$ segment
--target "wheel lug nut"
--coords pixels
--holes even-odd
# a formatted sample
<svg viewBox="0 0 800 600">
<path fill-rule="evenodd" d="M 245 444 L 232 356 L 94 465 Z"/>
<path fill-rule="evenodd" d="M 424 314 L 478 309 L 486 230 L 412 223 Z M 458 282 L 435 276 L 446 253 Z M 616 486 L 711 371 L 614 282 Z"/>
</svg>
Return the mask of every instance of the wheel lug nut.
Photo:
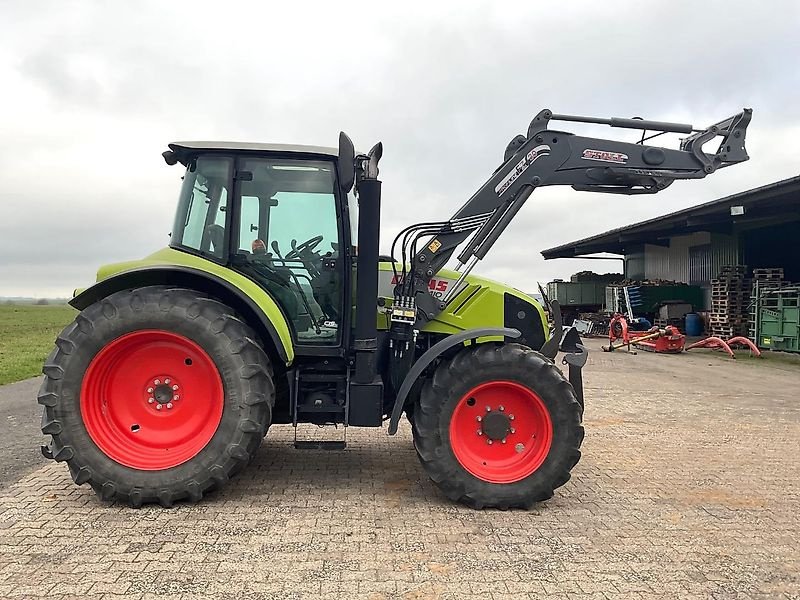
<svg viewBox="0 0 800 600">
<path fill-rule="evenodd" d="M 155 379 L 154 382 L 155 385 L 159 385 L 160 383 L 160 379 Z"/>
<path fill-rule="evenodd" d="M 504 406 L 500 405 L 502 406 L 499 406 L 499 411 L 503 412 L 504 410 Z"/>
<path fill-rule="evenodd" d="M 511 428 L 510 431 L 511 434 L 514 434 L 515 433 L 515 429 L 513 428 Z"/>
<path fill-rule="evenodd" d="M 176 391 L 179 389 L 179 386 L 177 385 L 173 385 L 172 388 L 175 392 Z"/>
<path fill-rule="evenodd" d="M 483 434 L 483 433 L 480 429 L 476 431 L 477 435 L 482 436 Z"/>
<path fill-rule="evenodd" d="M 147 393 L 153 393 L 154 389 L 151 387 L 150 386 L 147 390 Z"/>
<path fill-rule="evenodd" d="M 171 409 L 173 408 L 173 404 L 170 402 L 169 401 L 166 405 L 167 409 Z"/>
<path fill-rule="evenodd" d="M 493 444 L 493 440 L 491 439 L 487 439 L 487 441 L 488 445 L 492 445 Z"/>
<path fill-rule="evenodd" d="M 154 399 L 155 398 L 152 397 L 148 398 L 148 403 L 152 404 L 153 402 L 154 404 Z"/>
<path fill-rule="evenodd" d="M 482 420 L 482 417 L 481 416 L 477 416 L 476 420 L 479 422 L 483 421 Z"/>
<path fill-rule="evenodd" d="M 506 438 L 503 438 L 501 441 L 502 444 L 506 444 L 507 441 Z"/>
<path fill-rule="evenodd" d="M 156 405 L 156 409 L 159 410 L 163 409 L 162 408 L 162 403 L 161 405 L 160 403 Z"/>
<path fill-rule="evenodd" d="M 167 379 L 164 380 L 164 383 L 168 385 L 169 383 L 170 385 L 171 380 L 167 378 Z"/>
<path fill-rule="evenodd" d="M 177 400 L 179 399 L 179 395 L 178 394 L 174 394 L 176 395 L 173 395 L 173 400 Z"/>
<path fill-rule="evenodd" d="M 513 421 L 515 417 L 514 416 L 513 414 L 509 414 L 508 416 L 509 420 L 512 420 Z"/>
<path fill-rule="evenodd" d="M 486 406 L 485 408 L 487 413 L 492 411 L 490 406 Z"/>
</svg>

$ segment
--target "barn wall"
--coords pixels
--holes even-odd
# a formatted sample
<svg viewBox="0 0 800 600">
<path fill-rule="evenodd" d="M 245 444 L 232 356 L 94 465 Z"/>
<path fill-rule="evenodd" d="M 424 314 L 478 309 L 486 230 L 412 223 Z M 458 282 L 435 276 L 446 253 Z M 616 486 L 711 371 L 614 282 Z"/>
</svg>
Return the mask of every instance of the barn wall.
<svg viewBox="0 0 800 600">
<path fill-rule="evenodd" d="M 645 279 L 645 254 L 643 246 L 629 252 L 625 255 L 624 266 L 624 273 L 626 278 L 636 280 L 640 280 Z"/>
<path fill-rule="evenodd" d="M 739 252 L 736 237 L 706 232 L 696 232 L 691 234 L 671 237 L 669 247 L 646 244 L 644 251 L 644 271 L 646 279 L 658 279 L 673 280 L 703 287 L 706 293 L 706 305 L 710 306 L 710 281 L 717 276 L 722 266 L 739 264 Z"/>
<path fill-rule="evenodd" d="M 645 273 L 647 278 L 652 279 L 657 278 L 689 283 L 690 274 L 689 265 L 689 247 L 707 245 L 712 241 L 709 232 L 699 232 L 687 235 L 671 237 L 669 247 L 665 247 L 653 245 L 645 245 Z"/>
<path fill-rule="evenodd" d="M 718 234 L 712 234 L 712 279 L 717 276 L 722 266 L 741 264 L 741 259 L 738 238 L 733 236 Z"/>
</svg>

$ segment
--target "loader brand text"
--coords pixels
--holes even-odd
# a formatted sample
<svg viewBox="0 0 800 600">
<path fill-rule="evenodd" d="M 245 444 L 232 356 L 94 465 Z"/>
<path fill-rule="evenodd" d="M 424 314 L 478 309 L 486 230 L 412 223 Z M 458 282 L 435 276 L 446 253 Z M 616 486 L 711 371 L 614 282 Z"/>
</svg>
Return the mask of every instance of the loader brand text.
<svg viewBox="0 0 800 600">
<path fill-rule="evenodd" d="M 539 158 L 550 154 L 551 147 L 544 144 L 536 147 L 529 151 L 523 158 L 500 182 L 495 189 L 495 191 L 499 197 L 527 170 L 529 166 Z"/>
<path fill-rule="evenodd" d="M 434 298 L 441 298 L 448 289 L 451 280 L 432 278 L 428 283 L 429 291 Z M 392 278 L 391 283 L 393 286 L 402 281 L 402 276 L 399 275 Z"/>
<path fill-rule="evenodd" d="M 620 164 L 625 164 L 628 160 L 628 155 L 623 153 L 599 150 L 591 149 L 585 149 L 582 154 L 582 159 L 592 160 Z"/>
</svg>

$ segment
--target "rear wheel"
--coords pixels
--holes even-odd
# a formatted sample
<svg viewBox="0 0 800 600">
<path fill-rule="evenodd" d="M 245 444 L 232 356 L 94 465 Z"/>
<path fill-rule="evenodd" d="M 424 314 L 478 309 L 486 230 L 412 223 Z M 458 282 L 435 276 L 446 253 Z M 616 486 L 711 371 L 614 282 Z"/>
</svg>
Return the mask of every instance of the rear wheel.
<svg viewBox="0 0 800 600">
<path fill-rule="evenodd" d="M 270 364 L 251 329 L 234 315 L 231 309 L 212 299 L 187 289 L 157 286 L 119 292 L 85 309 L 57 338 L 57 346 L 44 365 L 45 378 L 38 399 L 43 406 L 42 431 L 52 436 L 51 450 L 55 459 L 67 462 L 76 484 L 89 483 L 105 500 L 121 500 L 135 506 L 155 501 L 167 507 L 179 500 L 197 501 L 207 492 L 223 484 L 253 457 L 269 424 L 275 397 Z"/>
<path fill-rule="evenodd" d="M 552 496 L 553 490 L 569 480 L 571 470 L 580 458 L 580 446 L 583 440 L 582 411 L 572 387 L 556 366 L 539 353 L 519 344 L 482 344 L 462 351 L 451 360 L 443 362 L 423 388 L 414 411 L 414 439 L 419 457 L 428 474 L 449 498 L 476 507 L 529 507 Z"/>
</svg>

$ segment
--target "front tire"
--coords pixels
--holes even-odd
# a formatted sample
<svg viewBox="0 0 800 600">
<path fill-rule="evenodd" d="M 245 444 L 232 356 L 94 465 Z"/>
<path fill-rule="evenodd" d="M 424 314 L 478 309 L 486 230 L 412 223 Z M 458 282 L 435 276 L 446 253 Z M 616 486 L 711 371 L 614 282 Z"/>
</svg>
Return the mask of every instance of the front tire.
<svg viewBox="0 0 800 600">
<path fill-rule="evenodd" d="M 222 485 L 252 459 L 270 422 L 275 396 L 270 361 L 256 341 L 256 334 L 228 307 L 204 295 L 188 289 L 156 286 L 118 292 L 86 308 L 57 338 L 56 348 L 46 360 L 38 402 L 43 405 L 42 432 L 51 436 L 50 451 L 56 460 L 66 462 L 76 484 L 88 483 L 105 500 L 119 500 L 134 506 L 156 502 L 167 507 L 180 500 L 199 501 L 204 494 Z"/>
<path fill-rule="evenodd" d="M 516 507 L 529 508 L 535 503 L 550 498 L 555 490 L 569 480 L 571 470 L 579 460 L 584 431 L 581 424 L 582 410 L 572 387 L 557 367 L 543 356 L 527 347 L 513 343 L 498 345 L 487 343 L 463 350 L 450 360 L 444 360 L 425 384 L 415 407 L 413 427 L 415 446 L 423 467 L 447 497 L 475 508 L 496 507 L 504 509 Z"/>
</svg>

